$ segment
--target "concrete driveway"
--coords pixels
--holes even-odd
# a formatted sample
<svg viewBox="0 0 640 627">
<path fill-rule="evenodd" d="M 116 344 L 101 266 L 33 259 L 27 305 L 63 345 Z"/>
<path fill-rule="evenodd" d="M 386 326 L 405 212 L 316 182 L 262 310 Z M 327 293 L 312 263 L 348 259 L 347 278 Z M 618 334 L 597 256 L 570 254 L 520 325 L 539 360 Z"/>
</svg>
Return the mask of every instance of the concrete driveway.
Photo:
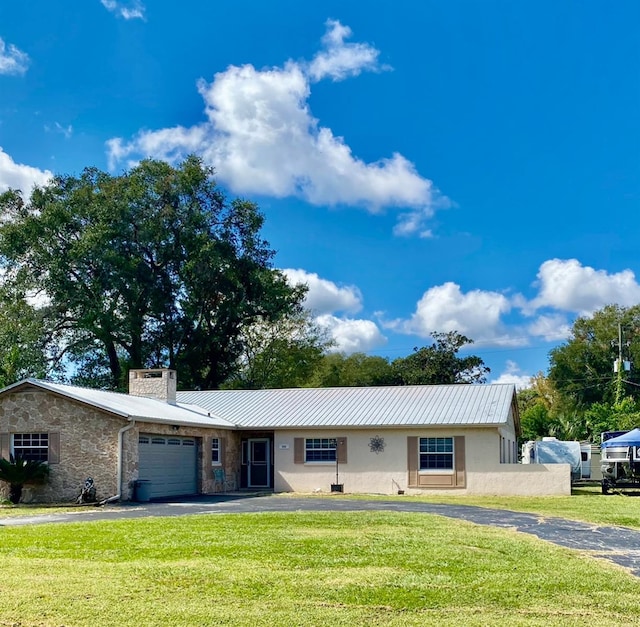
<svg viewBox="0 0 640 627">
<path fill-rule="evenodd" d="M 619 527 L 604 527 L 591 524 L 550 517 L 542 517 L 531 514 L 462 505 L 451 505 L 424 503 L 398 500 L 351 500 L 337 496 L 325 497 L 294 497 L 282 495 L 253 496 L 225 495 L 212 497 L 197 497 L 168 501 L 139 504 L 118 504 L 95 509 L 26 517 L 0 518 L 0 526 L 12 526 L 56 523 L 132 519 L 151 516 L 178 516 L 204 514 L 313 511 L 351 512 L 356 511 L 389 511 L 433 514 L 463 520 L 482 525 L 507 528 L 534 535 L 541 539 L 568 548 L 587 552 L 596 557 L 607 559 L 630 570 L 635 576 L 640 577 L 640 531 Z"/>
</svg>

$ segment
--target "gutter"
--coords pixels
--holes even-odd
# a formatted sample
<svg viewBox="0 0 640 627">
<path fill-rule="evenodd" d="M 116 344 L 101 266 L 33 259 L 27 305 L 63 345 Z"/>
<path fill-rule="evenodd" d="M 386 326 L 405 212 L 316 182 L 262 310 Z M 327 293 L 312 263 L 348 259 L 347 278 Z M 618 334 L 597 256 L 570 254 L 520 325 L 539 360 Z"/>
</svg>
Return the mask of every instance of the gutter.
<svg viewBox="0 0 640 627">
<path fill-rule="evenodd" d="M 118 493 L 115 495 L 107 498 L 100 502 L 99 505 L 103 505 L 120 500 L 121 498 L 121 492 L 123 472 L 122 468 L 123 462 L 123 434 L 135 427 L 135 418 L 130 423 L 122 428 L 118 432 L 118 440 L 117 463 L 117 487 Z"/>
</svg>

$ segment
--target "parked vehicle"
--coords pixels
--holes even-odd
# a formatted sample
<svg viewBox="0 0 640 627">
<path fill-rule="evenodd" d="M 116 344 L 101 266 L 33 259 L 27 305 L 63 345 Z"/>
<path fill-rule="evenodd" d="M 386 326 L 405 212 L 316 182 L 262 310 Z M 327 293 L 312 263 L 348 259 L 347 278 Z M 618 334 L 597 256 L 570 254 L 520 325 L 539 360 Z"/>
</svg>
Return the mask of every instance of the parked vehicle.
<svg viewBox="0 0 640 627">
<path fill-rule="evenodd" d="M 610 489 L 640 488 L 640 429 L 637 428 L 627 432 L 603 432 L 601 445 L 602 493 L 607 494 Z"/>
</svg>

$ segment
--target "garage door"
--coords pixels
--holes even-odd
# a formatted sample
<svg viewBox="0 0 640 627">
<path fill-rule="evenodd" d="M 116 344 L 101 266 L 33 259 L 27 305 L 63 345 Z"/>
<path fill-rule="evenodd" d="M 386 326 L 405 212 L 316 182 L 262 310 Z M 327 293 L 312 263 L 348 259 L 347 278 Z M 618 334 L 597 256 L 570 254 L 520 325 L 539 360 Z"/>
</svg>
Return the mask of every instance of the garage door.
<svg viewBox="0 0 640 627">
<path fill-rule="evenodd" d="M 167 436 L 159 436 L 151 434 L 139 434 L 139 479 L 151 480 L 151 498 L 197 494 L 197 448 L 195 438 L 190 438 Z"/>
</svg>

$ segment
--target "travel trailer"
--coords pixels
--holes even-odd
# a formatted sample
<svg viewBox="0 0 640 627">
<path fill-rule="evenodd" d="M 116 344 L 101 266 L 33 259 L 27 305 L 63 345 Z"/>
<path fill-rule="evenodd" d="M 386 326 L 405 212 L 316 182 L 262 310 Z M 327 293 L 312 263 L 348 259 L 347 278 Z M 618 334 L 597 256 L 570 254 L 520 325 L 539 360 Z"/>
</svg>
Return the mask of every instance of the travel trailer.
<svg viewBox="0 0 640 627">
<path fill-rule="evenodd" d="M 590 460 L 591 454 L 589 446 L 584 447 L 577 441 L 562 441 L 552 437 L 545 437 L 541 440 L 529 441 L 522 445 L 522 464 L 569 464 L 571 468 L 571 478 L 573 482 L 590 476 Z"/>
</svg>

